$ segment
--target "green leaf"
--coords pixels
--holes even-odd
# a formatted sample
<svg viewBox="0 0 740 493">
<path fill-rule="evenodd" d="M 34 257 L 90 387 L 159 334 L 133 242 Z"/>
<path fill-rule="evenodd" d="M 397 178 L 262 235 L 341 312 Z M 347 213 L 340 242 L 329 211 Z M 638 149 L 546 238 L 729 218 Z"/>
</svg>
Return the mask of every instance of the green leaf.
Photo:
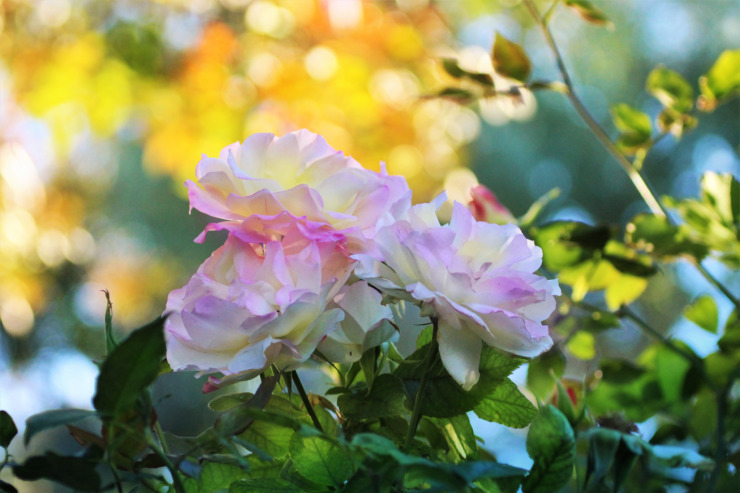
<svg viewBox="0 0 740 493">
<path fill-rule="evenodd" d="M 14 437 L 17 435 L 18 431 L 16 426 L 13 420 L 10 416 L 6 411 L 2 410 L 0 413 L 0 447 L 7 448 Z"/>
<path fill-rule="evenodd" d="M 18 491 L 15 487 L 8 483 L 4 481 L 0 480 L 0 491 L 4 492 L 5 493 L 18 493 Z"/>
<path fill-rule="evenodd" d="M 263 380 L 252 398 L 240 405 L 232 408 L 220 414 L 215 421 L 213 428 L 221 437 L 229 437 L 241 433 L 251 425 L 251 420 L 252 416 L 251 411 L 263 409 L 272 398 L 272 393 L 279 379 L 278 375 L 267 377 Z"/>
<path fill-rule="evenodd" d="M 229 489 L 229 493 L 304 493 L 303 489 L 291 482 L 280 478 L 260 478 L 256 479 L 246 479 L 238 481 L 232 484 Z"/>
<path fill-rule="evenodd" d="M 636 109 L 629 105 L 623 103 L 612 106 L 611 111 L 613 120 L 615 125 L 619 131 L 625 134 L 634 135 L 638 138 L 641 138 L 643 143 L 649 141 L 652 131 L 652 125 L 649 116 L 645 113 Z"/>
<path fill-rule="evenodd" d="M 691 110 L 693 103 L 694 93 L 693 89 L 683 76 L 678 73 L 663 66 L 658 66 L 649 73 L 646 83 L 646 89 L 666 107 L 674 110 L 679 113 L 685 113 Z"/>
<path fill-rule="evenodd" d="M 729 353 L 734 351 L 740 348 L 740 320 L 738 316 L 737 310 L 733 310 L 726 322 L 723 334 L 718 343 L 719 348 L 724 352 Z"/>
<path fill-rule="evenodd" d="M 526 442 L 527 451 L 534 462 L 532 469 L 525 479 L 523 485 L 523 493 L 549 493 L 556 492 L 566 484 L 571 477 L 575 461 L 575 439 L 573 431 L 566 417 L 552 405 L 548 405 L 542 408 L 530 427 Z"/>
<path fill-rule="evenodd" d="M 484 86 L 493 87 L 494 83 L 490 74 L 483 73 L 469 72 L 459 67 L 457 60 L 450 58 L 442 58 L 443 69 L 451 76 L 458 79 L 469 79 Z"/>
<path fill-rule="evenodd" d="M 699 260 L 707 255 L 707 247 L 691 240 L 689 228 L 685 226 L 675 226 L 668 223 L 664 218 L 647 213 L 636 215 L 626 227 L 627 242 L 637 247 L 644 250 L 654 257 L 663 260 L 672 260 L 681 255 L 687 255 Z"/>
<path fill-rule="evenodd" d="M 620 445 L 622 434 L 618 431 L 605 428 L 594 429 L 589 435 L 586 476 L 584 483 L 584 490 L 589 491 L 590 486 L 599 485 L 603 481 L 612 465 L 615 456 Z"/>
<path fill-rule="evenodd" d="M 577 358 L 583 360 L 590 360 L 594 358 L 596 354 L 594 335 L 589 332 L 583 331 L 578 331 L 571 337 L 566 346 L 571 354 Z"/>
<path fill-rule="evenodd" d="M 537 410 L 534 406 L 518 389 L 516 385 L 511 380 L 506 379 L 481 401 L 474 409 L 475 414 L 482 419 L 502 424 L 509 427 L 518 428 L 523 428 L 530 424 L 537 414 Z"/>
<path fill-rule="evenodd" d="M 113 351 L 103 363 L 97 380 L 96 391 L 93 401 L 95 408 L 103 415 L 107 417 L 113 417 L 125 411 L 133 408 L 138 397 L 155 380 L 159 373 L 160 363 L 164 357 L 166 350 L 163 332 L 164 318 L 159 318 L 151 323 L 135 331 Z"/>
<path fill-rule="evenodd" d="M 375 347 L 373 347 L 363 353 L 360 359 L 360 365 L 362 369 L 363 373 L 365 377 L 365 381 L 368 389 L 372 389 L 374 380 L 375 378 L 376 362 L 378 354 Z"/>
<path fill-rule="evenodd" d="M 564 372 L 566 360 L 559 345 L 555 345 L 550 350 L 531 360 L 528 367 L 527 378 L 527 386 L 539 399 L 546 400 L 552 392 L 555 380 L 561 378 Z"/>
<path fill-rule="evenodd" d="M 470 391 L 464 391 L 456 381 L 449 376 L 438 357 L 429 372 L 425 395 L 423 396 L 422 413 L 426 416 L 441 418 L 456 416 L 472 410 L 488 395 L 515 369 L 522 365 L 526 360 L 522 358 L 503 354 L 487 346 L 482 349 L 479 369 L 480 373 L 480 380 Z M 392 373 L 403 380 L 407 396 L 411 402 L 415 398 L 424 370 L 423 360 L 429 349 L 428 343 L 411 355 Z"/>
<path fill-rule="evenodd" d="M 32 481 L 40 479 L 46 479 L 51 480 L 78 491 L 89 492 L 96 492 L 100 490 L 100 478 L 97 472 L 95 463 L 83 458 L 60 456 L 49 452 L 45 455 L 31 457 L 24 464 L 13 466 L 13 472 L 17 478 L 27 481 Z"/>
<path fill-rule="evenodd" d="M 604 12 L 594 6 L 593 3 L 587 0 L 565 0 L 564 4 L 569 7 L 581 17 L 588 22 L 596 25 L 611 26 L 612 24 Z"/>
<path fill-rule="evenodd" d="M 691 365 L 685 358 L 663 347 L 658 347 L 655 360 L 657 377 L 664 397 L 668 402 L 680 402 L 681 398 L 681 393 L 686 375 Z M 686 351 L 690 351 L 690 349 L 679 341 L 674 343 Z"/>
<path fill-rule="evenodd" d="M 506 38 L 499 33 L 496 33 L 493 50 L 493 54 L 492 58 L 495 71 L 502 76 L 525 82 L 529 77 L 531 73 L 531 63 L 523 48 L 518 44 L 511 41 Z"/>
<path fill-rule="evenodd" d="M 718 325 L 718 310 L 714 299 L 708 295 L 702 295 L 694 300 L 684 311 L 684 316 L 698 326 L 711 333 L 717 333 Z"/>
<path fill-rule="evenodd" d="M 715 63 L 706 75 L 700 78 L 699 84 L 702 95 L 700 99 L 699 108 L 705 111 L 711 111 L 716 108 L 717 104 L 731 97 L 740 93 L 740 49 L 734 50 L 726 50 L 720 55 Z"/>
<path fill-rule="evenodd" d="M 51 410 L 34 415 L 28 418 L 26 422 L 26 428 L 24 434 L 24 444 L 27 446 L 32 438 L 38 433 L 44 430 L 55 427 L 74 423 L 87 418 L 96 417 L 97 413 L 91 410 L 75 409 L 61 409 L 59 410 Z"/>
<path fill-rule="evenodd" d="M 440 430 L 444 436 L 450 450 L 454 451 L 459 458 L 463 460 L 477 457 L 478 451 L 477 440 L 467 414 L 462 414 L 451 418 L 426 418 L 434 423 Z"/>
<path fill-rule="evenodd" d="M 184 485 L 187 493 L 210 493 L 227 490 L 232 483 L 236 481 L 247 477 L 247 472 L 235 465 L 212 462 L 206 462 L 203 466 L 202 470 L 198 479 L 189 478 L 185 480 Z"/>
<path fill-rule="evenodd" d="M 318 484 L 338 487 L 351 477 L 355 468 L 347 449 L 337 443 L 322 436 L 302 436 L 297 434 L 292 437 L 290 444 L 290 456 L 298 472 L 303 476 Z"/>
<path fill-rule="evenodd" d="M 102 290 L 106 298 L 106 308 L 104 321 L 104 325 L 106 345 L 106 356 L 111 354 L 118 344 L 113 333 L 112 320 L 112 313 L 113 309 L 109 291 L 107 290 Z"/>
<path fill-rule="evenodd" d="M 384 374 L 377 377 L 369 394 L 362 386 L 358 392 L 349 394 L 343 394 L 338 397 L 337 402 L 342 414 L 346 417 L 353 420 L 372 419 L 403 414 L 406 410 L 404 406 L 405 391 L 403 381 L 397 376 L 390 374 Z"/>
</svg>

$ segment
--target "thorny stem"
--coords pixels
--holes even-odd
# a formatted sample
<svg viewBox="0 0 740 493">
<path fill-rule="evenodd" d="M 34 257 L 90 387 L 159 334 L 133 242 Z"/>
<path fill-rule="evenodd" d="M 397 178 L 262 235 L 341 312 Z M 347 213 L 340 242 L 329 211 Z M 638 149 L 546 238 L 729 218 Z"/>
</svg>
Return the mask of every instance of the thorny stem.
<svg viewBox="0 0 740 493">
<path fill-rule="evenodd" d="M 522 0 L 541 30 L 551 51 L 555 57 L 556 63 L 567 89 L 566 95 L 581 118 L 591 131 L 607 150 L 617 161 L 626 173 L 639 193 L 650 209 L 656 215 L 671 220 L 662 204 L 656 199 L 655 195 L 640 173 L 621 152 L 611 140 L 604 130 L 591 115 L 576 94 L 572 80 L 565 66 L 563 59 L 548 27 L 536 7 L 531 0 Z"/>
<path fill-rule="evenodd" d="M 422 416 L 421 410 L 429 375 L 438 353 L 437 333 L 438 331 L 438 320 L 435 316 L 431 318 L 433 327 L 432 340 L 424 362 L 424 368 L 421 380 L 414 399 L 414 404 L 411 418 L 405 442 L 404 450 L 408 451 L 413 441 L 417 427 Z"/>
<path fill-rule="evenodd" d="M 320 432 L 324 431 L 318 418 L 309 400 L 305 390 L 300 380 L 296 371 L 293 371 L 288 374 L 292 377 L 292 380 L 295 384 L 302 401 L 308 413 L 311 418 L 314 425 Z"/>
</svg>

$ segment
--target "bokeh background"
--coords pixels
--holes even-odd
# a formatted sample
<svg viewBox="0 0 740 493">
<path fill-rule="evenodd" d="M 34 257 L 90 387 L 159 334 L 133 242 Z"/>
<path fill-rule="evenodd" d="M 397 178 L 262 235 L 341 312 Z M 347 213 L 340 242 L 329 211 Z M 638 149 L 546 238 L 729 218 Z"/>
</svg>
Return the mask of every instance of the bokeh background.
<svg viewBox="0 0 740 493">
<path fill-rule="evenodd" d="M 646 208 L 622 171 L 587 130 L 561 94 L 541 92 L 523 95 L 524 105 L 493 97 L 470 106 L 428 96 L 455 82 L 441 68 L 440 57 L 456 57 L 469 71 L 491 71 L 490 52 L 495 31 L 524 46 L 534 65 L 534 79 L 556 80 L 558 75 L 550 52 L 518 0 L 109 0 L 0 0 L 0 405 L 20 424 L 32 413 L 65 406 L 89 408 L 103 342 L 104 289 L 111 291 L 116 329 L 121 335 L 160 314 L 169 291 L 180 286 L 223 238 L 215 237 L 198 246 L 192 241 L 206 223 L 197 213 L 189 215 L 183 182 L 192 176 L 201 154 L 216 156 L 222 147 L 256 132 L 283 133 L 303 127 L 324 135 L 330 144 L 375 170 L 383 160 L 391 173 L 406 175 L 418 201 L 430 199 L 446 187 L 452 197 L 462 201 L 476 179 L 490 187 L 517 216 L 555 186 L 562 195 L 547 207 L 541 221 L 562 218 L 621 225 Z M 661 108 L 643 89 L 648 72 L 659 63 L 683 74 L 693 85 L 723 50 L 740 48 L 740 2 L 736 0 L 593 0 L 613 21 L 614 29 L 592 26 L 561 6 L 550 23 L 581 96 L 598 121 L 612 133 L 609 105 L 625 101 L 655 116 Z M 645 162 L 646 175 L 660 194 L 695 197 L 703 170 L 740 173 L 740 103 L 736 100 L 700 117 L 699 127 L 678 142 L 672 137 L 661 140 Z M 709 352 L 716 342 L 709 335 L 698 339 L 678 315 L 688 299 L 713 289 L 680 264 L 653 279 L 645 297 L 646 315 L 659 326 L 688 338 L 700 354 Z M 197 399 L 185 402 L 164 400 L 160 412 L 181 418 L 185 408 L 197 424 Z M 597 351 L 608 351 L 616 338 L 627 348 L 640 346 L 640 337 L 623 331 L 599 342 Z M 159 383 L 162 396 L 172 384 L 197 388 L 191 377 L 177 375 Z M 737 293 L 740 283 L 737 274 L 707 265 Z M 172 430 L 188 427 L 175 419 Z M 731 308 L 720 305 L 722 320 Z M 543 11 L 551 2 L 537 2 Z"/>
</svg>

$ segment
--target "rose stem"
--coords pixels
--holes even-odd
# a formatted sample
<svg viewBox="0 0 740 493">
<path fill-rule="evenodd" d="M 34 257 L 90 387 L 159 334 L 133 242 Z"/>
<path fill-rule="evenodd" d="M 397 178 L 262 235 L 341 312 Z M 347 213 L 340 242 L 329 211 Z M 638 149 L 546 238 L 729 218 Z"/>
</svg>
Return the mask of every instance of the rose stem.
<svg viewBox="0 0 740 493">
<path fill-rule="evenodd" d="M 433 327 L 432 340 L 424 362 L 424 368 L 421 380 L 415 397 L 413 410 L 405 443 L 404 449 L 407 450 L 411 447 L 415 433 L 422 415 L 421 409 L 425 391 L 428 381 L 429 374 L 433 364 L 436 359 L 438 351 L 437 335 L 438 329 L 438 319 L 435 317 L 431 317 Z"/>
<path fill-rule="evenodd" d="M 302 384 L 296 371 L 289 372 L 289 374 L 294 382 L 299 394 L 306 409 L 313 422 L 314 426 L 321 432 L 324 432 L 320 422 L 309 400 L 305 390 Z"/>
</svg>

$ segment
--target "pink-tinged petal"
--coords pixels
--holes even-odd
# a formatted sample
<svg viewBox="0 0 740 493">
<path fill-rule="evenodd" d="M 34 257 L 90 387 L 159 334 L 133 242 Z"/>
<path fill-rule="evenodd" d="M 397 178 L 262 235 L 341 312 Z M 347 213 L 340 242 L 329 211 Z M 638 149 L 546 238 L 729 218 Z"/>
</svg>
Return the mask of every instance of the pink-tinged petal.
<svg viewBox="0 0 740 493">
<path fill-rule="evenodd" d="M 445 368 L 452 378 L 461 385 L 464 390 L 470 390 L 478 381 L 480 377 L 479 369 L 482 341 L 478 336 L 466 330 L 453 328 L 440 320 L 437 337 L 441 360 Z"/>
<path fill-rule="evenodd" d="M 471 189 L 471 201 L 468 206 L 476 220 L 489 223 L 501 224 L 512 223 L 517 220 L 513 215 L 506 207 L 502 205 L 493 192 L 483 185 L 477 185 Z"/>
</svg>

